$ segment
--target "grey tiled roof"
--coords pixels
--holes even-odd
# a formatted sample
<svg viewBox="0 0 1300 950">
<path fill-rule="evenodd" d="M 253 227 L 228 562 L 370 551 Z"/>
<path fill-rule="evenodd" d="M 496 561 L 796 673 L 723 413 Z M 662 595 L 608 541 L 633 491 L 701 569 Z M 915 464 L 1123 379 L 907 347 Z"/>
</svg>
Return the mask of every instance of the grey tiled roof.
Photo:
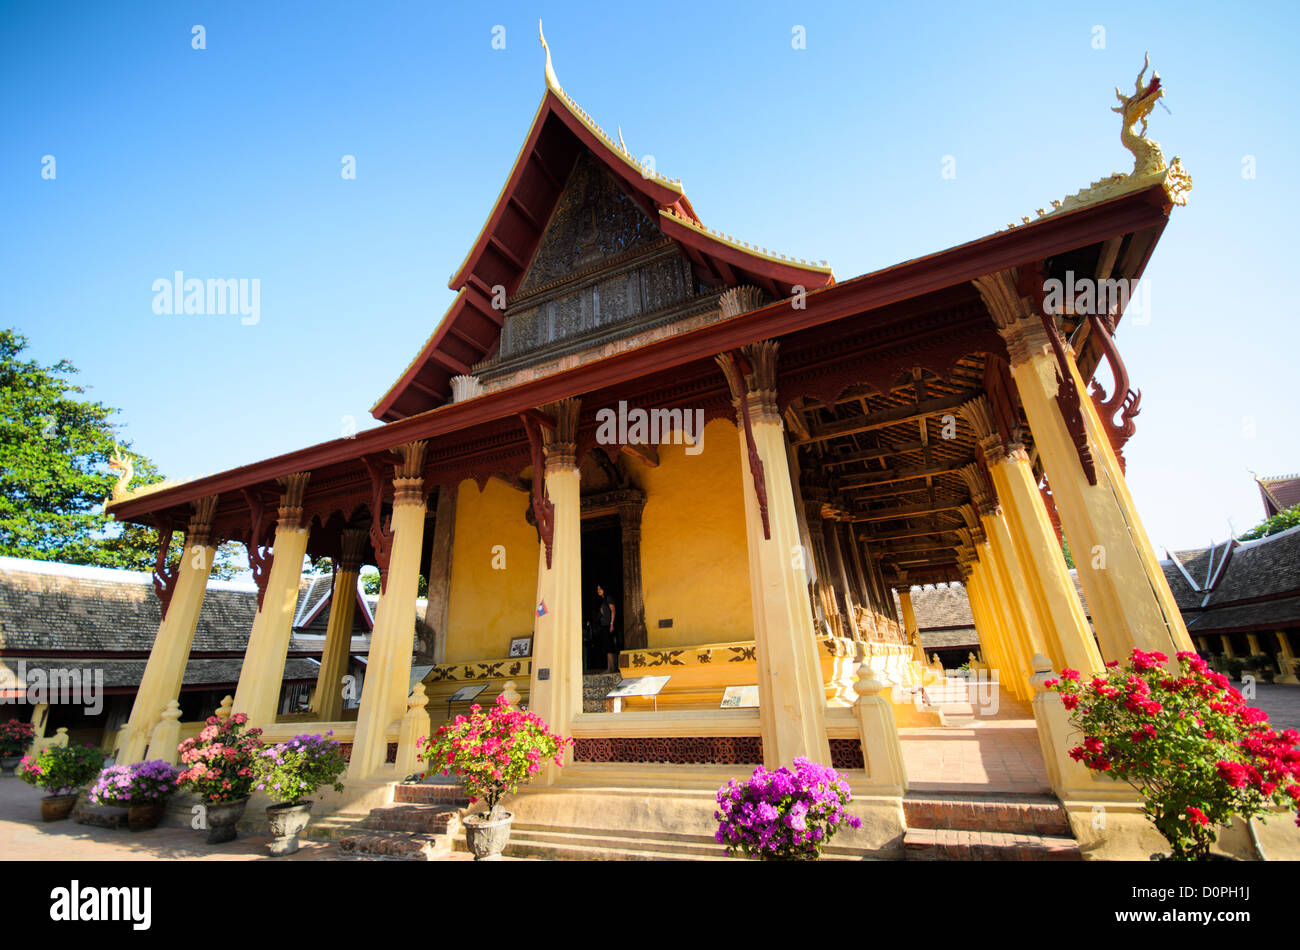
<svg viewBox="0 0 1300 950">
<path fill-rule="evenodd" d="M 82 675 L 92 677 L 82 682 L 92 682 L 97 670 L 102 674 L 102 684 L 104 688 L 137 687 L 141 681 L 147 660 L 141 659 L 68 658 L 64 656 L 24 657 L 22 661 L 28 673 L 35 669 L 70 671 L 80 671 Z M 238 683 L 243 658 L 220 658 L 198 659 L 191 658 L 187 665 L 183 679 L 184 686 L 204 686 Z M 286 661 L 284 675 L 285 681 L 315 681 L 320 667 L 310 660 L 291 658 Z M 6 664 L 16 673 L 17 661 L 7 660 Z"/>
<path fill-rule="evenodd" d="M 1166 560 L 1162 566 L 1190 632 L 1201 633 L 1258 627 L 1286 628 L 1300 624 L 1300 528 L 1293 528 L 1265 538 L 1243 543 L 1232 542 L 1232 552 L 1223 571 L 1218 570 L 1229 544 L 1174 553 L 1199 589 L 1194 588 L 1172 560 Z"/>
</svg>

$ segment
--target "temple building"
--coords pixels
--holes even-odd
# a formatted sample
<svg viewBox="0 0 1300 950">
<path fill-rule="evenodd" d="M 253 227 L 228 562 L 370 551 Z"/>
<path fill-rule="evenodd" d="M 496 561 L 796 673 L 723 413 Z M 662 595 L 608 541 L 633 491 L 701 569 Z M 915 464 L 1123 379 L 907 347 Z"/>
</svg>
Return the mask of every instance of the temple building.
<svg viewBox="0 0 1300 950">
<path fill-rule="evenodd" d="M 1062 754 L 1061 706 L 1041 681 L 1064 666 L 1091 671 L 1133 649 L 1192 650 L 1183 617 L 1126 486 L 1122 453 L 1139 403 L 1114 340 L 1123 308 L 1053 293 L 1058 286 L 1129 286 L 1141 277 L 1191 178 L 1141 132 L 1162 89 L 1155 75 L 1119 97 L 1117 137 L 1133 155 L 1133 171 L 1110 175 L 996 233 L 865 275 L 839 280 L 829 266 L 750 245 L 703 221 L 680 183 L 642 165 L 562 90 L 547 51 L 543 97 L 495 206 L 450 283 L 457 297 L 426 343 L 372 410 L 383 426 L 192 481 L 117 492 L 107 509 L 118 519 L 160 528 L 158 590 L 164 613 L 124 737 L 123 760 L 144 757 L 163 708 L 176 697 L 205 599 L 213 550 L 224 539 L 246 544 L 259 594 L 233 704 L 273 739 L 303 731 L 302 716 L 284 721 L 277 708 L 304 555 L 331 557 L 339 590 L 350 590 L 362 565 L 377 565 L 383 581 L 356 719 L 343 715 L 340 689 L 356 600 L 334 597 L 311 718 L 352 745 L 341 811 L 392 800 L 393 783 L 418 770 L 415 741 L 449 716 L 504 693 L 576 740 L 569 762 L 520 794 L 511 809 L 535 822 L 679 823 L 673 830 L 712 836 L 712 792 L 727 778 L 806 756 L 847 771 L 864 827 L 839 839 L 865 853 L 889 854 L 901 839 L 906 778 L 896 730 L 919 715 L 908 698 L 925 674 L 910 592 L 914 584 L 965 582 L 981 653 L 1011 699 L 1034 703 L 1052 787 L 1068 806 L 1095 800 Z M 584 630 L 597 584 L 613 599 L 622 678 L 668 677 L 661 690 L 607 702 L 584 681 Z M 582 812 L 584 793 L 656 789 L 655 807 L 610 804 Z M 1061 554 L 1055 522 L 1075 552 L 1106 552 L 1079 562 L 1091 626 Z M 420 637 L 410 621 L 421 575 L 429 584 Z M 163 569 L 169 543 L 204 554 Z"/>
</svg>

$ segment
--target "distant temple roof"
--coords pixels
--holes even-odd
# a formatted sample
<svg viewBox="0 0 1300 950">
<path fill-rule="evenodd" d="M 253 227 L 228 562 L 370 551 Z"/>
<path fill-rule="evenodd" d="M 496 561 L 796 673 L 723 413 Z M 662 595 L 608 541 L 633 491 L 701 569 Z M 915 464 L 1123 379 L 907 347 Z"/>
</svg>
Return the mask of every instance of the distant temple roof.
<svg viewBox="0 0 1300 950">
<path fill-rule="evenodd" d="M 1169 553 L 1169 558 L 1161 564 L 1190 633 L 1198 634 L 1280 630 L 1300 624 L 1300 526 L 1253 541 L 1243 542 L 1231 540 L 1205 548 Z"/>
<path fill-rule="evenodd" d="M 103 670 L 105 688 L 135 688 L 139 683 L 162 616 L 149 573 L 0 556 L 0 661 L 12 668 L 19 659 L 28 665 L 57 663 L 61 669 Z M 207 588 L 183 682 L 193 688 L 231 686 L 238 681 L 257 604 L 257 590 L 253 583 L 212 579 Z M 298 609 L 284 673 L 285 682 L 314 682 L 320 665 L 311 657 L 321 655 L 327 611 L 320 609 L 328 599 L 329 579 L 305 576 L 300 580 Z M 351 651 L 365 654 L 376 597 L 365 597 L 354 621 Z"/>
<path fill-rule="evenodd" d="M 1288 475 L 1276 477 L 1255 478 L 1260 491 L 1265 510 L 1265 517 L 1271 517 L 1282 511 L 1300 504 L 1300 475 Z"/>
</svg>

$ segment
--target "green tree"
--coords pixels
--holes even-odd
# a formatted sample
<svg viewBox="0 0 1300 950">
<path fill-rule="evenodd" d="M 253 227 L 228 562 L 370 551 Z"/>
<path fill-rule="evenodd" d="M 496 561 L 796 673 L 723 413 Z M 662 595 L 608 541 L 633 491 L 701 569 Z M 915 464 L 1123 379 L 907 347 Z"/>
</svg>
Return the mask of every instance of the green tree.
<svg viewBox="0 0 1300 950">
<path fill-rule="evenodd" d="M 1062 552 L 1067 568 L 1072 569 L 1076 567 L 1069 545 L 1068 540 L 1062 538 L 1061 545 Z"/>
<path fill-rule="evenodd" d="M 103 512 L 103 502 L 110 494 L 118 476 L 108 465 L 116 450 L 133 465 L 133 487 L 159 482 L 162 478 L 154 463 L 115 438 L 113 419 L 116 410 L 83 398 L 84 390 L 70 379 L 78 372 L 66 359 L 47 367 L 21 356 L 29 341 L 13 329 L 0 329 L 0 442 L 4 453 L 0 469 L 0 555 L 150 572 L 155 567 L 157 532 L 151 527 L 117 523 Z M 222 546 L 214 573 L 226 579 L 235 573 L 230 546 Z M 181 555 L 180 544 L 173 543 L 169 559 L 174 564 Z"/>
<path fill-rule="evenodd" d="M 1300 524 L 1300 504 L 1283 510 L 1261 522 L 1240 536 L 1237 540 L 1244 541 L 1266 537 L 1296 526 Z"/>
<path fill-rule="evenodd" d="M 360 575 L 364 592 L 369 595 L 380 595 L 381 591 L 380 575 L 377 571 Z M 418 576 L 417 597 L 427 597 L 427 578 L 422 574 Z"/>
</svg>

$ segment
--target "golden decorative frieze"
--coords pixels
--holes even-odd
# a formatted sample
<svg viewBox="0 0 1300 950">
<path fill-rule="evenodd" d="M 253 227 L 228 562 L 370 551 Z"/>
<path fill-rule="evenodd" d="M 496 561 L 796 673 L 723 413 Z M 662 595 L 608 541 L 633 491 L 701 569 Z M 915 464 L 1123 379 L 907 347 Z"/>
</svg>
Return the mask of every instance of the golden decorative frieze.
<svg viewBox="0 0 1300 950">
<path fill-rule="evenodd" d="M 186 546 L 209 546 L 212 542 L 211 532 L 218 496 L 213 495 L 201 498 L 191 502 L 192 515 L 188 523 L 186 531 Z"/>
</svg>

